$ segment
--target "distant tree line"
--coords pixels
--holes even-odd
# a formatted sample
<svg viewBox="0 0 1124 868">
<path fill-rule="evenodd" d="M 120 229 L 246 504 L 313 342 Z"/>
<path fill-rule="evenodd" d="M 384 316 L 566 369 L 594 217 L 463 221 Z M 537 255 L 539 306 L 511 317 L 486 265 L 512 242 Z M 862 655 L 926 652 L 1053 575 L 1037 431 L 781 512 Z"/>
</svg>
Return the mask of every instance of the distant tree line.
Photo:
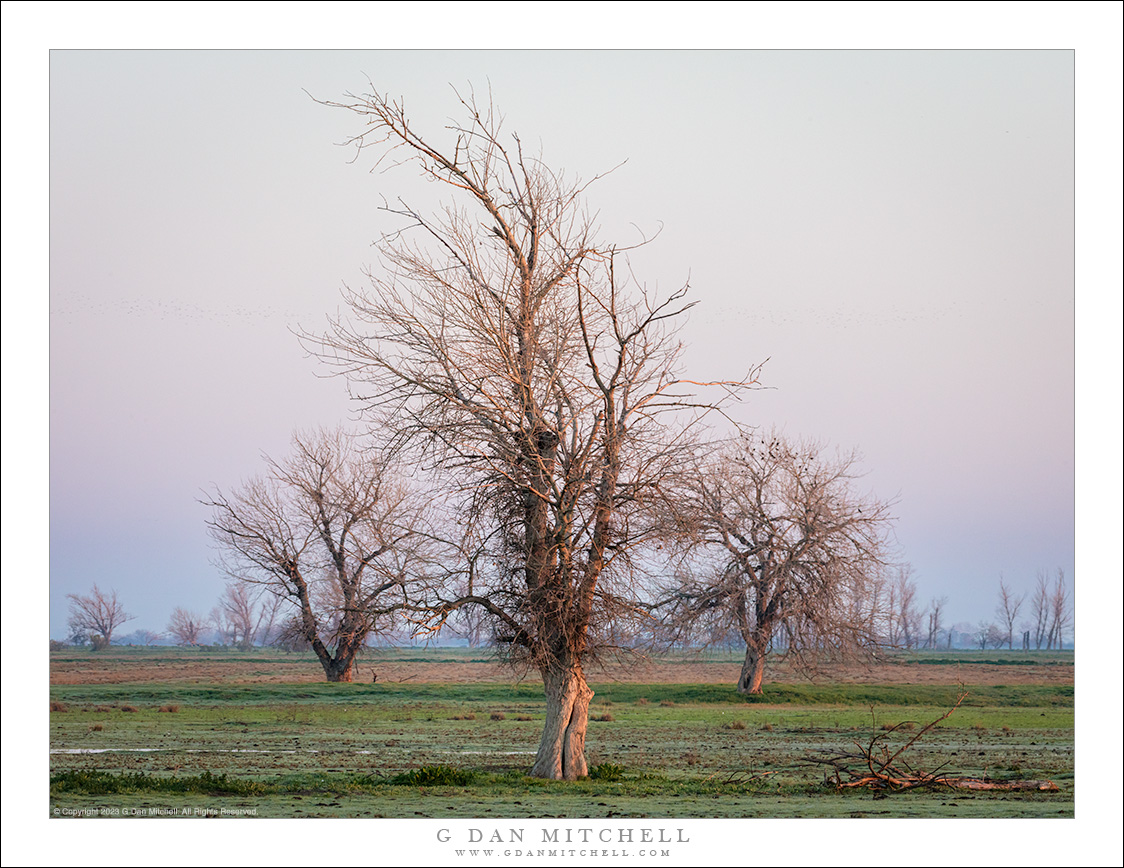
<svg viewBox="0 0 1124 868">
<path fill-rule="evenodd" d="M 1052 582 L 1046 570 L 1038 570 L 1032 592 L 1015 593 L 1006 579 L 1000 576 L 994 620 L 945 625 L 946 597 L 935 598 L 921 609 L 911 567 L 897 566 L 892 574 L 875 576 L 867 582 L 868 596 L 861 605 L 869 642 L 868 651 L 965 649 L 1058 650 L 1072 646 L 1075 637 L 1072 591 L 1061 568 L 1056 569 Z M 94 586 L 89 595 L 72 595 L 67 641 L 52 641 L 52 648 L 83 644 L 100 651 L 111 644 L 233 647 L 246 650 L 258 647 L 275 647 L 290 651 L 311 651 L 313 646 L 300 634 L 298 618 L 284 615 L 284 598 L 252 584 L 231 581 L 207 616 L 176 606 L 163 632 L 141 629 L 122 635 L 117 628 L 134 617 L 126 612 L 115 591 L 105 592 Z M 716 622 L 700 637 L 662 623 L 657 631 L 639 631 L 624 644 L 637 647 L 698 647 L 702 645 L 730 649 L 746 646 L 738 625 L 731 620 L 722 627 Z M 831 636 L 821 636 L 805 622 L 795 629 L 783 621 L 765 637 L 765 653 L 789 656 L 796 662 L 830 659 L 839 652 Z M 442 639 L 475 647 L 491 645 L 492 640 L 482 619 L 468 608 L 447 623 Z M 398 621 L 368 637 L 365 646 L 407 644 L 414 639 L 409 624 Z"/>
</svg>

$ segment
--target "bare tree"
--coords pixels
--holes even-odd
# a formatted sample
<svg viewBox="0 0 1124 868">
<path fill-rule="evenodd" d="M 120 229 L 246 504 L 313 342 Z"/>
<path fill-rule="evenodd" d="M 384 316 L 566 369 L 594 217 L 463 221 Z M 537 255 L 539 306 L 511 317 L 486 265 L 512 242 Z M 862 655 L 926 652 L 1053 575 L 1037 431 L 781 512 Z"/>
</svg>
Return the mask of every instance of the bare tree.
<svg viewBox="0 0 1124 868">
<path fill-rule="evenodd" d="M 917 599 L 917 589 L 912 567 L 908 564 L 899 566 L 891 587 L 889 616 L 891 623 L 891 645 L 912 649 L 916 647 L 920 639 L 922 615 L 918 608 Z"/>
<path fill-rule="evenodd" d="M 654 540 L 649 509 L 660 481 L 676 464 L 694 420 L 709 407 L 677 373 L 678 345 L 672 327 L 688 306 L 685 288 L 659 300 L 635 284 L 618 248 L 600 243 L 582 205 L 583 185 L 567 181 L 525 150 L 517 136 L 504 136 L 493 107 L 463 99 L 468 121 L 450 126 L 446 148 L 417 132 L 400 104 L 374 92 L 331 104 L 355 113 L 366 127 L 350 141 L 358 150 L 372 147 L 399 166 L 412 165 L 460 201 L 431 217 L 403 205 L 385 209 L 405 220 L 405 228 L 379 244 L 385 268 L 369 274 L 369 288 L 346 293 L 351 319 L 337 321 L 325 337 L 306 336 L 324 358 L 349 377 L 371 420 L 396 449 L 410 449 L 449 481 L 449 508 L 467 535 L 458 541 L 459 565 L 417 610 L 422 630 L 437 630 L 456 612 L 470 606 L 484 612 L 511 660 L 535 666 L 543 678 L 547 713 L 533 776 L 570 779 L 586 775 L 585 740 L 590 698 L 583 663 L 601 644 L 612 643 L 622 619 L 637 615 L 636 554 Z"/>
<path fill-rule="evenodd" d="M 123 604 L 119 602 L 116 591 L 112 590 L 106 595 L 95 583 L 89 596 L 69 594 L 70 606 L 68 625 L 73 638 L 89 637 L 96 651 L 108 646 L 112 640 L 113 634 L 120 625 L 135 618 L 125 611 Z"/>
<path fill-rule="evenodd" d="M 788 443 L 775 434 L 763 437 L 743 436 L 702 460 L 689 483 L 667 505 L 690 549 L 685 578 L 676 590 L 667 620 L 675 629 L 684 626 L 709 641 L 734 628 L 747 646 L 738 686 L 739 693 L 761 693 L 766 652 L 775 633 L 782 630 L 788 653 L 802 663 L 812 663 L 823 651 L 871 653 L 877 646 L 871 604 L 877 600 L 872 580 L 884 570 L 890 521 L 890 504 L 855 490 L 857 454 L 827 455 L 819 443 Z"/>
<path fill-rule="evenodd" d="M 933 598 L 926 613 L 927 623 L 927 629 L 926 648 L 933 649 L 937 648 L 939 643 L 939 637 L 943 629 L 942 620 L 944 607 L 947 603 L 947 597 Z"/>
<path fill-rule="evenodd" d="M 1035 649 L 1040 650 L 1050 639 L 1050 593 L 1047 576 L 1044 570 L 1039 569 L 1036 575 L 1036 586 L 1031 600 Z"/>
<path fill-rule="evenodd" d="M 1001 574 L 998 595 L 999 600 L 995 612 L 1006 632 L 1006 639 L 1009 651 L 1013 648 L 1014 625 L 1020 609 L 1025 599 L 1025 594 L 1017 595 L 1007 586 Z"/>
<path fill-rule="evenodd" d="M 256 587 L 248 582 L 231 581 L 226 587 L 214 614 L 214 620 L 226 640 L 242 649 L 249 649 L 260 643 L 268 642 L 273 634 L 278 614 L 284 599 L 268 587 Z"/>
<path fill-rule="evenodd" d="M 1064 647 L 1064 640 L 1073 622 L 1073 614 L 1070 596 L 1066 585 L 1064 571 L 1059 567 L 1056 573 L 1054 588 L 1050 596 L 1049 613 L 1050 621 L 1047 633 L 1048 637 L 1048 647 L 1060 650 Z"/>
<path fill-rule="evenodd" d="M 203 632 L 206 628 L 206 619 L 195 613 L 178 606 L 173 611 L 166 630 L 178 644 L 184 646 L 199 646 Z"/>
<path fill-rule="evenodd" d="M 352 681 L 355 658 L 372 634 L 386 627 L 405 604 L 405 589 L 419 555 L 419 504 L 395 472 L 379 457 L 360 455 L 348 434 L 338 431 L 293 436 L 293 455 L 282 463 L 266 457 L 267 474 L 253 478 L 230 496 L 219 491 L 203 502 L 214 510 L 207 526 L 225 553 L 224 568 L 233 581 L 260 588 L 280 598 L 292 613 L 289 627 L 314 649 L 329 681 Z"/>
<path fill-rule="evenodd" d="M 986 650 L 989 646 L 998 649 L 1008 638 L 1001 627 L 993 622 L 984 621 L 980 621 L 974 633 L 975 640 L 980 650 Z"/>
</svg>

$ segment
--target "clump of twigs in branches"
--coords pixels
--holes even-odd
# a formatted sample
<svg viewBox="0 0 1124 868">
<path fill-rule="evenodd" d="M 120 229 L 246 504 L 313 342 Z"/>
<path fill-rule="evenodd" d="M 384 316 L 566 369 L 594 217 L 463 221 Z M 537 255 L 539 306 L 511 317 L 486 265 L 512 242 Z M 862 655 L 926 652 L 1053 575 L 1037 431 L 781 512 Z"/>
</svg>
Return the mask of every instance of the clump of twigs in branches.
<svg viewBox="0 0 1124 868">
<path fill-rule="evenodd" d="M 945 774 L 946 763 L 929 772 L 912 766 L 906 754 L 920 739 L 953 714 L 969 694 L 962 689 L 955 703 L 942 714 L 924 726 L 899 747 L 891 740 L 895 732 L 912 728 L 912 722 L 903 722 L 879 731 L 876 726 L 872 726 L 872 736 L 866 744 L 855 742 L 857 753 L 826 753 L 822 756 L 806 757 L 806 762 L 830 767 L 825 779 L 839 789 L 865 788 L 882 795 L 918 788 L 943 788 L 985 790 L 1028 790 L 1057 793 L 1059 787 L 1049 780 L 1002 781 Z"/>
</svg>

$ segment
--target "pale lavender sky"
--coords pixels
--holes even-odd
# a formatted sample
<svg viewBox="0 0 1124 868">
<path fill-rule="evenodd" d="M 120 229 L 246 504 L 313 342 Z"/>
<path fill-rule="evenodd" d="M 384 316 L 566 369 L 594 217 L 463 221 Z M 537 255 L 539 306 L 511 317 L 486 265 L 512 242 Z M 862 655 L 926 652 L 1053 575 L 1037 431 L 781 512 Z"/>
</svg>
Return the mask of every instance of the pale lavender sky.
<svg viewBox="0 0 1124 868">
<path fill-rule="evenodd" d="M 548 163 L 586 178 L 627 161 L 588 192 L 606 237 L 628 243 L 663 226 L 659 240 L 633 258 L 640 277 L 667 290 L 689 279 L 701 302 L 685 331 L 688 370 L 702 377 L 730 376 L 767 357 L 760 391 L 739 408 L 741 421 L 862 450 L 870 489 L 898 500 L 900 554 L 914 566 L 922 598 L 948 596 L 948 622 L 991 618 L 999 575 L 1028 590 L 1038 568 L 1074 575 L 1074 57 L 1071 51 L 602 52 L 55 52 L 51 54 L 50 473 L 51 635 L 65 635 L 66 594 L 113 586 L 138 619 L 129 626 L 162 630 L 173 606 L 209 611 L 222 588 L 196 496 L 213 483 L 228 489 L 261 468 L 260 452 L 284 455 L 292 429 L 349 417 L 342 385 L 305 357 L 290 329 L 318 326 L 338 306 L 341 283 L 359 283 L 373 237 L 397 224 L 376 209 L 384 196 L 426 203 L 434 192 L 409 173 L 371 174 L 334 143 L 356 128 L 352 118 L 314 103 L 366 87 L 365 73 L 382 89 L 403 96 L 419 129 L 436 131 L 457 108 L 451 85 L 491 90 L 511 129 L 541 148 Z"/>
</svg>

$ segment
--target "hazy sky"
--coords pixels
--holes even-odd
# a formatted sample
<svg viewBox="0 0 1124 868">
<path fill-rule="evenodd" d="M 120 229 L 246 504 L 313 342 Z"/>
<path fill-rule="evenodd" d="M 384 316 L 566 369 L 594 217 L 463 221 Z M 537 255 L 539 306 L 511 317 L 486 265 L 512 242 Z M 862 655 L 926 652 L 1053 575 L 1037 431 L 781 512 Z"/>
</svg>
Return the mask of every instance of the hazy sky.
<svg viewBox="0 0 1124 868">
<path fill-rule="evenodd" d="M 196 497 L 212 484 L 228 489 L 261 469 L 260 452 L 283 456 L 292 430 L 350 417 L 343 385 L 304 355 L 291 330 L 318 327 L 339 306 L 342 283 L 360 284 L 374 237 L 398 224 L 377 209 L 385 195 L 429 204 L 434 192 L 410 171 L 375 175 L 336 143 L 357 127 L 352 117 L 314 102 L 375 86 L 403 98 L 420 130 L 438 131 L 458 107 L 453 87 L 491 93 L 508 124 L 550 164 L 585 178 L 624 163 L 587 194 L 606 237 L 629 243 L 662 227 L 660 238 L 633 259 L 639 277 L 668 290 L 689 279 L 700 302 L 685 331 L 688 370 L 701 377 L 729 377 L 766 358 L 761 390 L 740 407 L 741 421 L 862 450 L 869 489 L 898 501 L 900 555 L 913 564 L 923 600 L 947 595 L 949 622 L 991 617 L 999 575 L 1028 590 L 1039 567 L 1074 574 L 1074 54 L 1060 51 L 166 52 L 54 51 L 50 61 L 50 493 L 51 635 L 65 635 L 66 594 L 113 586 L 137 619 L 129 626 L 162 630 L 175 605 L 209 612 L 222 588 Z"/>
</svg>

